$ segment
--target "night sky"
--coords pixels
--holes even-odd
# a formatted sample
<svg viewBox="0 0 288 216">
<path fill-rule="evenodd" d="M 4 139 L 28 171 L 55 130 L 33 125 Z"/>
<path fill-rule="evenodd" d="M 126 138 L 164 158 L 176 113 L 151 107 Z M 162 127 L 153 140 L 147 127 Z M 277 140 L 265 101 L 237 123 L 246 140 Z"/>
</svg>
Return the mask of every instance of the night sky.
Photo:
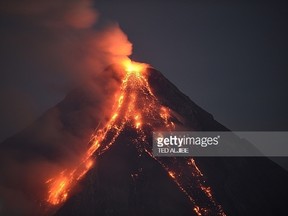
<svg viewBox="0 0 288 216">
<path fill-rule="evenodd" d="M 288 130 L 288 102 L 287 98 L 288 82 L 288 57 L 287 3 L 283 1 L 276 1 L 253 3 L 242 3 L 234 1 L 190 1 L 179 0 L 161 1 L 127 1 L 97 0 L 94 6 L 100 14 L 99 22 L 97 26 L 112 22 L 117 22 L 133 44 L 134 49 L 132 59 L 148 63 L 160 71 L 182 91 L 203 108 L 215 116 L 216 120 L 233 130 Z M 12 14 L 1 14 L 1 43 L 0 116 L 0 141 L 12 135 L 32 122 L 42 113 L 63 99 L 69 88 L 64 87 L 65 77 L 53 72 L 62 69 L 50 62 L 37 59 L 30 53 L 41 49 L 41 43 L 35 44 L 32 39 L 29 44 L 30 36 L 43 38 L 44 33 L 40 31 L 38 25 L 28 25 Z M 37 73 L 38 70 L 49 72 L 49 76 Z M 37 47 L 31 51 L 30 45 Z M 28 42 L 24 41 L 26 35 Z"/>
</svg>

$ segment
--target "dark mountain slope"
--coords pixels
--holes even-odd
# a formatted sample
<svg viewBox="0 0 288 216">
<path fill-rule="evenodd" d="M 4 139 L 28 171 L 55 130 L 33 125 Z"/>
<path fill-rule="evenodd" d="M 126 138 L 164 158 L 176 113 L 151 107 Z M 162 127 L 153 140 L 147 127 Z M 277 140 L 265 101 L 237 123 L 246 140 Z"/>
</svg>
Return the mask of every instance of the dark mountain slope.
<svg viewBox="0 0 288 216">
<path fill-rule="evenodd" d="M 87 215 L 194 215 L 193 206 L 187 197 L 158 162 L 145 152 L 139 152 L 132 140 L 137 134 L 130 128 L 126 128 L 117 139 L 114 145 L 106 152 L 97 157 L 95 165 L 81 181 L 71 196 L 55 214 L 59 216 Z M 28 163 L 38 158 L 44 158 L 49 161 L 61 161 L 63 157 L 67 159 L 80 149 L 89 142 L 90 136 L 101 120 L 97 112 L 101 113 L 101 101 L 88 85 L 71 92 L 64 100 L 55 107 L 51 109 L 27 129 L 5 141 L 1 146 L 1 170 L 5 177 L 8 172 L 3 164 L 11 154 L 15 157 L 17 162 L 23 164 Z M 286 215 L 286 206 L 288 198 L 288 175 L 286 171 L 267 158 L 233 158 L 229 157 L 213 158 L 198 157 L 194 159 L 206 179 L 207 184 L 211 186 L 213 195 L 217 203 L 221 205 L 227 215 Z M 227 131 L 228 129 L 216 121 L 211 114 L 202 109 L 181 92 L 159 72 L 150 68 L 148 80 L 154 94 L 163 106 L 169 107 L 177 118 L 181 120 L 182 127 L 188 130 L 211 131 Z M 187 173 L 187 182 L 193 181 L 189 176 L 189 169 L 183 166 L 183 170 Z M 2 184 L 9 185 L 9 177 L 0 180 Z M 192 188 L 190 192 L 197 196 L 197 190 Z M 177 161 L 182 165 L 183 159 L 178 157 Z M 19 173 L 19 178 L 23 177 Z"/>
</svg>

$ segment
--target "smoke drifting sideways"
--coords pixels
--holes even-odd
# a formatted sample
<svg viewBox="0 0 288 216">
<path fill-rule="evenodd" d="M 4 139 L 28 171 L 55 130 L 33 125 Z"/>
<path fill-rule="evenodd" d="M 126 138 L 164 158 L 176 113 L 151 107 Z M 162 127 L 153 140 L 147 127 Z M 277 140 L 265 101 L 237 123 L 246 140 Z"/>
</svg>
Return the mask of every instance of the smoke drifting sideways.
<svg viewBox="0 0 288 216">
<path fill-rule="evenodd" d="M 93 7 L 92 1 L 88 0 L 12 0 L 0 2 L 0 12 L 4 23 L 1 33 L 1 58 L 8 60 L 2 62 L 1 71 L 2 80 L 0 89 L 3 95 L 7 89 L 13 89 L 14 95 L 20 88 L 19 80 L 24 79 L 30 82 L 54 81 L 55 77 L 65 80 L 73 89 L 62 102 L 42 115 L 39 119 L 21 132 L 0 144 L 0 215 L 38 215 L 49 214 L 48 205 L 45 201 L 47 194 L 47 188 L 46 181 L 62 170 L 76 165 L 87 148 L 90 137 L 96 128 L 107 121 L 116 94 L 119 89 L 120 83 L 118 75 L 110 70 L 105 70 L 109 65 L 115 64 L 132 53 L 132 45 L 117 24 L 111 24 L 97 29 L 99 15 Z M 22 91 L 21 98 L 31 98 L 28 92 L 26 96 Z M 6 97 L 10 98 L 7 92 Z M 24 105 L 26 100 L 22 100 Z"/>
</svg>

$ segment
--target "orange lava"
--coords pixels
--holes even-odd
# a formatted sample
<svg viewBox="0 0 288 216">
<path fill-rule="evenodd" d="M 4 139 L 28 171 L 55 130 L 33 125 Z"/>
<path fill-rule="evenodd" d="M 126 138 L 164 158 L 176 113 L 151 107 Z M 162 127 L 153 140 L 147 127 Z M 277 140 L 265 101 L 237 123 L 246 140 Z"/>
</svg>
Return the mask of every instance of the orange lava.
<svg viewBox="0 0 288 216">
<path fill-rule="evenodd" d="M 116 100 L 114 110 L 110 119 L 104 127 L 96 132 L 93 136 L 91 144 L 79 165 L 72 170 L 64 170 L 58 175 L 46 181 L 48 185 L 48 195 L 47 202 L 53 205 L 57 205 L 63 203 L 67 198 L 72 189 L 75 185 L 91 168 L 94 160 L 93 156 L 100 146 L 102 142 L 106 137 L 107 133 L 114 131 L 113 135 L 108 145 L 103 150 L 107 150 L 113 143 L 124 127 L 124 124 L 134 118 L 133 122 L 135 129 L 140 129 L 142 125 L 142 117 L 140 109 L 136 115 L 135 112 L 136 108 L 135 105 L 137 98 L 137 89 L 141 86 L 145 86 L 145 88 L 149 89 L 149 93 L 152 94 L 147 81 L 144 75 L 144 73 L 148 65 L 147 64 L 134 62 L 127 58 L 121 62 L 121 64 L 125 71 L 125 76 L 122 82 L 119 98 Z M 123 104 L 124 98 L 128 103 L 127 112 L 123 115 Z M 122 121 L 119 121 L 119 113 L 121 113 Z M 135 89 L 132 92 L 131 89 Z"/>
<path fill-rule="evenodd" d="M 71 170 L 64 170 L 56 176 L 50 179 L 46 182 L 48 186 L 48 193 L 46 201 L 52 205 L 58 205 L 64 202 L 69 196 L 72 189 L 77 183 L 91 168 L 96 157 L 109 149 L 126 126 L 132 127 L 138 134 L 137 142 L 147 144 L 142 146 L 145 152 L 154 159 L 166 170 L 168 174 L 182 192 L 187 195 L 193 206 L 193 211 L 198 215 L 208 215 L 208 211 L 206 207 L 200 207 L 195 200 L 182 183 L 183 173 L 177 172 L 169 168 L 161 160 L 154 157 L 151 152 L 151 147 L 144 132 L 144 127 L 149 127 L 156 131 L 159 128 L 171 131 L 175 129 L 175 125 L 171 119 L 171 110 L 160 103 L 153 93 L 149 85 L 147 75 L 147 69 L 148 65 L 143 63 L 134 62 L 127 58 L 120 63 L 124 74 L 120 88 L 120 91 L 115 100 L 111 116 L 109 121 L 93 135 L 89 147 L 83 157 L 78 166 Z M 190 167 L 193 171 L 192 175 L 200 178 L 203 176 L 193 159 L 187 159 L 186 165 Z M 199 183 L 199 188 L 208 198 L 214 206 L 218 206 L 212 196 L 211 188 Z M 220 205 L 218 215 L 225 215 Z"/>
</svg>

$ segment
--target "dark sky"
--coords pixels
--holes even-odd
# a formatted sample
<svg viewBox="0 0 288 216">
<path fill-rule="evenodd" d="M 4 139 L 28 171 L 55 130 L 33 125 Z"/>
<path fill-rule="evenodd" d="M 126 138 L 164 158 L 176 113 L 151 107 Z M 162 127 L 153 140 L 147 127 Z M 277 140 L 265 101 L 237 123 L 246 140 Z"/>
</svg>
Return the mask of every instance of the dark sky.
<svg viewBox="0 0 288 216">
<path fill-rule="evenodd" d="M 132 58 L 139 61 L 147 62 L 160 71 L 195 102 L 212 114 L 220 122 L 232 130 L 288 130 L 288 104 L 287 100 L 288 80 L 288 57 L 287 3 L 283 1 L 271 1 L 267 3 L 262 1 L 243 3 L 232 1 L 194 1 L 175 0 L 163 1 L 157 0 L 153 1 L 135 0 L 131 1 L 99 0 L 94 3 L 100 14 L 100 23 L 117 21 L 134 46 L 134 52 Z M 54 105 L 62 99 L 65 91 L 52 86 L 47 86 L 35 81 L 35 75 L 31 71 L 42 70 L 40 61 L 29 60 L 29 53 L 18 52 L 19 48 L 28 46 L 22 40 L 20 32 L 35 35 L 44 33 L 37 30 L 37 25 L 27 28 L 19 22 L 4 16 L 5 20 L 1 19 L 1 36 L 9 39 L 15 46 L 6 46 L 2 44 L 1 60 L 2 70 L 0 104 L 1 108 L 0 121 L 1 132 L 0 141 L 24 127 L 43 112 Z M 53 71 L 53 65 L 49 64 L 44 70 Z M 57 80 L 52 73 L 53 83 Z M 40 42 L 37 47 L 41 50 Z M 10 37 L 11 31 L 14 36 Z M 10 69 L 15 72 L 10 73 Z"/>
<path fill-rule="evenodd" d="M 134 58 L 147 62 L 159 70 L 195 102 L 213 114 L 216 119 L 233 130 L 288 130 L 288 99 L 287 95 L 288 85 L 288 41 L 288 24 L 288 9 L 286 1 L 271 1 L 267 3 L 262 1 L 245 3 L 241 3 L 233 1 L 192 1 L 179 0 L 161 1 L 127 1 L 119 3 L 115 1 L 98 1 L 97 8 L 104 16 L 118 21 L 134 45 Z"/>
</svg>

